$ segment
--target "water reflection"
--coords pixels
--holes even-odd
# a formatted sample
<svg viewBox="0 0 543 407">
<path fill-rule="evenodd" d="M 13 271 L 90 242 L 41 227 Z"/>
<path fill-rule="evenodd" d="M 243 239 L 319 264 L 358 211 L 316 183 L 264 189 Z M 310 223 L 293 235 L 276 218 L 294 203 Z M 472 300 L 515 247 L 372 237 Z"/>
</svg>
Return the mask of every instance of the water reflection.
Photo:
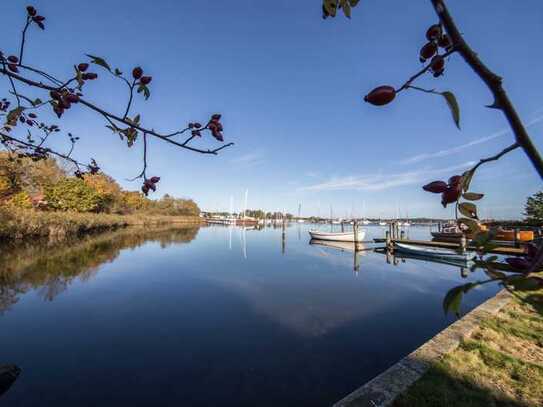
<svg viewBox="0 0 543 407">
<path fill-rule="evenodd" d="M 0 246 L 0 314 L 11 308 L 18 300 L 20 296 L 31 290 L 37 290 L 40 297 L 47 301 L 52 301 L 69 287 L 75 279 L 85 282 L 91 280 L 96 274 L 102 264 L 115 261 L 122 249 L 134 249 L 150 241 L 159 242 L 161 249 L 165 248 L 172 244 L 187 243 L 196 238 L 198 231 L 198 227 L 183 227 L 179 228 L 158 229 L 150 231 L 138 228 L 133 228 L 61 243 L 45 244 L 37 244 L 33 242 Z"/>
<path fill-rule="evenodd" d="M 362 383 L 379 373 L 453 321 L 453 317 L 444 315 L 440 304 L 448 289 L 462 280 L 455 266 L 390 256 L 391 265 L 387 264 L 385 255 L 373 252 L 373 244 L 339 247 L 332 242 L 310 242 L 308 231 L 311 225 L 259 229 L 215 227 L 147 231 L 131 229 L 57 245 L 36 244 L 15 248 L 1 248 L 0 299 L 4 313 L 0 318 L 0 349 L 25 371 L 1 400 L 8 405 L 53 405 L 57 406 L 88 405 L 168 405 L 225 406 L 330 405 Z M 464 306 L 472 308 L 496 292 L 490 285 L 475 290 Z M 382 228 L 368 229 L 368 237 L 382 237 Z"/>
</svg>

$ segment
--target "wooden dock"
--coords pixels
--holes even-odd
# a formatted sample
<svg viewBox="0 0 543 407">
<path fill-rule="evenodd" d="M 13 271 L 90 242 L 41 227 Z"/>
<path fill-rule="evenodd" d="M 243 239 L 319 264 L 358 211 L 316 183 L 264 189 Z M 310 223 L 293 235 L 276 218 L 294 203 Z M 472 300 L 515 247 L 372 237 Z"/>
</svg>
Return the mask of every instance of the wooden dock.
<svg viewBox="0 0 543 407">
<path fill-rule="evenodd" d="M 393 239 L 392 241 L 393 243 L 397 242 L 401 243 L 431 247 L 445 248 L 457 250 L 461 247 L 459 243 L 446 242 L 417 240 L 399 239 Z M 505 246 L 503 247 L 498 247 L 489 252 L 489 253 L 505 255 L 516 256 L 523 256 L 526 254 L 524 248 L 520 248 Z M 470 250 L 475 250 L 477 247 L 468 244 L 467 249 Z"/>
</svg>

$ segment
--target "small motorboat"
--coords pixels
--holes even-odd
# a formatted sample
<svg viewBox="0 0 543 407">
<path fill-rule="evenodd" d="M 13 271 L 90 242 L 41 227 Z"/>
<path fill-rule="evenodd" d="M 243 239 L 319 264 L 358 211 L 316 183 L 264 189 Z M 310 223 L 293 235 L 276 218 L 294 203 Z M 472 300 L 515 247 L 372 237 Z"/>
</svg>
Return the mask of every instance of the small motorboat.
<svg viewBox="0 0 543 407">
<path fill-rule="evenodd" d="M 342 232 L 324 232 L 316 230 L 310 230 L 309 233 L 312 239 L 332 241 L 353 242 L 355 241 L 355 235 L 354 231 Z M 358 233 L 356 241 L 363 241 L 365 237 L 365 230 L 360 229 Z"/>
<path fill-rule="evenodd" d="M 453 260 L 458 261 L 466 261 L 473 260 L 476 256 L 475 252 L 470 252 L 460 253 L 457 251 L 452 249 L 432 247 L 426 247 L 402 243 L 395 242 L 394 245 L 395 249 L 402 252 L 423 257 L 429 257 Z"/>
</svg>

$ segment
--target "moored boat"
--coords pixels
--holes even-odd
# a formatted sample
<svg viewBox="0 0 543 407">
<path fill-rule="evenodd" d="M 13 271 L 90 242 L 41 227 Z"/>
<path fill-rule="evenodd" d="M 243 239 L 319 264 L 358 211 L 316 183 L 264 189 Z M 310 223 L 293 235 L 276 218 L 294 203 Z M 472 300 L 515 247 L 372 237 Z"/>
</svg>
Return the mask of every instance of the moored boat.
<svg viewBox="0 0 543 407">
<path fill-rule="evenodd" d="M 330 241 L 355 242 L 355 235 L 354 231 L 342 232 L 325 232 L 314 230 L 310 230 L 309 233 L 312 239 L 325 240 Z M 359 230 L 356 241 L 363 241 L 365 237 L 365 230 Z"/>
<path fill-rule="evenodd" d="M 475 252 L 470 252 L 460 253 L 456 250 L 444 248 L 428 247 L 395 242 L 394 245 L 395 249 L 401 252 L 419 256 L 430 257 L 445 259 L 449 259 L 457 261 L 460 260 L 466 261 L 473 260 L 476 256 Z"/>
</svg>

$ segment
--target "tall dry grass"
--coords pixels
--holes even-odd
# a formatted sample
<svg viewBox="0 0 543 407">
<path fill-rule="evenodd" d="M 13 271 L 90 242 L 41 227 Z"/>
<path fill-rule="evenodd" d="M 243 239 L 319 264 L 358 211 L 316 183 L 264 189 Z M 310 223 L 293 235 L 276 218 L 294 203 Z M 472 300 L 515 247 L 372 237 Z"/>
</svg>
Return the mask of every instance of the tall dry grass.
<svg viewBox="0 0 543 407">
<path fill-rule="evenodd" d="M 160 216 L 140 214 L 126 215 L 117 215 L 69 212 L 50 212 L 27 209 L 4 208 L 0 207 L 0 240 L 6 240 L 23 239 L 33 237 L 47 237 L 59 239 L 69 236 L 114 229 L 133 225 L 144 226 L 165 225 L 174 223 L 197 224 L 201 222 L 200 218 L 194 217 Z"/>
</svg>

